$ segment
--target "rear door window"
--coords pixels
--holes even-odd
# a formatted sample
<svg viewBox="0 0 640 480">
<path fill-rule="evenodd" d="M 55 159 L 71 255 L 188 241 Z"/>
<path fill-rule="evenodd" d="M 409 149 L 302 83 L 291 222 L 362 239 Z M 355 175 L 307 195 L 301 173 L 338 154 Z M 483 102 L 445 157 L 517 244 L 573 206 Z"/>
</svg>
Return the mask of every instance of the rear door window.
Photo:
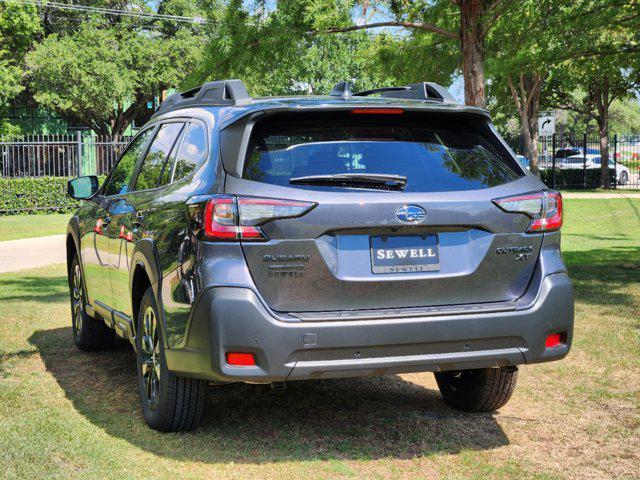
<svg viewBox="0 0 640 480">
<path fill-rule="evenodd" d="M 311 121 L 273 120 L 259 124 L 254 128 L 244 164 L 243 178 L 276 185 L 289 186 L 291 178 L 349 173 L 358 174 L 388 174 L 405 176 L 408 180 L 403 190 L 417 192 L 471 190 L 492 187 L 517 179 L 522 175 L 509 166 L 514 160 L 510 160 L 476 128 L 464 122 L 434 121 L 425 122 L 418 116 L 406 113 L 406 117 L 399 115 L 344 115 L 320 116 Z M 319 186 L 295 185 L 300 188 L 328 188 Z"/>
<path fill-rule="evenodd" d="M 169 183 L 169 176 L 166 172 L 172 167 L 168 163 L 169 156 L 184 125 L 183 123 L 168 123 L 160 126 L 141 165 L 136 181 L 135 190 L 148 190 Z"/>
<path fill-rule="evenodd" d="M 174 160 L 174 165 L 173 182 L 185 177 L 194 171 L 205 161 L 207 153 L 207 137 L 206 130 L 203 124 L 194 122 L 189 125 L 180 143 L 180 145 Z"/>
</svg>

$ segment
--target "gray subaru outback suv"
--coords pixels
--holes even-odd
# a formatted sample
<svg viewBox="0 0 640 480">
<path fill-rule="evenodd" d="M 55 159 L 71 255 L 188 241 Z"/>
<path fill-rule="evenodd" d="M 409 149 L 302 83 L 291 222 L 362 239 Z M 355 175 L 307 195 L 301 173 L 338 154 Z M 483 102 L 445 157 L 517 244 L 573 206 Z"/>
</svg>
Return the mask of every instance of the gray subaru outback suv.
<svg viewBox="0 0 640 480">
<path fill-rule="evenodd" d="M 69 195 L 86 200 L 68 224 L 67 251 L 73 333 L 76 344 L 85 351 L 109 348 L 116 334 L 131 341 L 137 356 L 138 388 L 145 420 L 155 429 L 173 431 L 195 428 L 202 414 L 206 383 L 250 382 L 282 386 L 286 381 L 433 371 L 445 402 L 464 411 L 495 411 L 507 402 L 515 386 L 518 365 L 562 359 L 570 350 L 573 322 L 573 291 L 560 251 L 562 198 L 521 167 L 494 128 L 486 111 L 457 104 L 442 86 L 426 83 L 353 93 L 347 83 L 338 84 L 328 96 L 251 99 L 240 80 L 216 81 L 168 98 L 123 153 L 101 187 L 94 176 L 69 181 Z"/>
</svg>

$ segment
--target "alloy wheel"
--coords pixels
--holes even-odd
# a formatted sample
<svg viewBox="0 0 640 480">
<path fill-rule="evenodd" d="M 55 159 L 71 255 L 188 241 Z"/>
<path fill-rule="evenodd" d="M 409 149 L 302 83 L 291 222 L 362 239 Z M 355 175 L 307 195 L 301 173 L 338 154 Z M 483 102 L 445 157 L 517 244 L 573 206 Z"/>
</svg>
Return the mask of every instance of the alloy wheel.
<svg viewBox="0 0 640 480">
<path fill-rule="evenodd" d="M 151 411 L 155 410 L 158 404 L 158 400 L 160 385 L 160 350 L 156 312 L 150 305 L 145 311 L 142 321 L 141 353 L 142 361 L 141 365 L 143 386 L 148 406 Z"/>
<path fill-rule="evenodd" d="M 83 323 L 85 306 L 84 301 L 84 293 L 82 281 L 82 276 L 80 266 L 76 263 L 72 277 L 72 288 L 71 292 L 73 332 L 76 341 L 78 340 L 81 334 Z"/>
</svg>

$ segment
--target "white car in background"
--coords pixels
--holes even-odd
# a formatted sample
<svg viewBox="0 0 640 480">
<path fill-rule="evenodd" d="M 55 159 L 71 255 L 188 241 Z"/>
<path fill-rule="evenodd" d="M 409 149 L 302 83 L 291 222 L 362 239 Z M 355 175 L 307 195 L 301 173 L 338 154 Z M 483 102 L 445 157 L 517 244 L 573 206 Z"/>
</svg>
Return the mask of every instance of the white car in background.
<svg viewBox="0 0 640 480">
<path fill-rule="evenodd" d="M 596 169 L 601 167 L 601 156 L 598 154 L 588 154 L 584 157 L 581 155 L 575 155 L 559 160 L 558 166 L 562 169 L 582 169 L 586 156 L 586 169 Z M 624 185 L 628 183 L 630 176 L 630 172 L 627 167 L 619 163 L 614 162 L 610 157 L 609 162 L 609 166 L 612 170 L 615 166 L 617 185 Z"/>
</svg>

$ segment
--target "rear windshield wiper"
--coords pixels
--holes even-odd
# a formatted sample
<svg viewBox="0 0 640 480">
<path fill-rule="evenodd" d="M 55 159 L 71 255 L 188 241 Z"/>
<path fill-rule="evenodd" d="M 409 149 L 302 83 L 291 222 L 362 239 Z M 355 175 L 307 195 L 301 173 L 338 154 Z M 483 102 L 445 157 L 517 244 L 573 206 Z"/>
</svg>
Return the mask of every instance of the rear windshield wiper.
<svg viewBox="0 0 640 480">
<path fill-rule="evenodd" d="M 402 190 L 406 186 L 407 180 L 406 176 L 394 174 L 376 174 L 340 173 L 342 174 L 313 175 L 290 178 L 289 183 L 294 184 L 334 184 L 338 185 L 377 188 L 398 189 Z"/>
</svg>

